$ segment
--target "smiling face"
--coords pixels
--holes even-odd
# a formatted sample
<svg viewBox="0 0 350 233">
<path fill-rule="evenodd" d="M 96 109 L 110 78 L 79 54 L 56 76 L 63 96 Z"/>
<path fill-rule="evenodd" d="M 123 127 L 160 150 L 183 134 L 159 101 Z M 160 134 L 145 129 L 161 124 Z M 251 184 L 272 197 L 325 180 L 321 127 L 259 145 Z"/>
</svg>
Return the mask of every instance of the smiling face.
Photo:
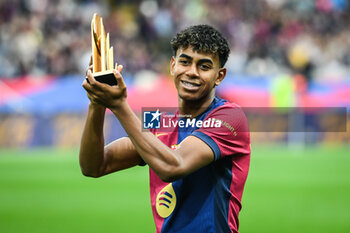
<svg viewBox="0 0 350 233">
<path fill-rule="evenodd" d="M 211 102 L 215 96 L 215 86 L 219 85 L 225 76 L 226 74 L 226 68 L 220 68 L 219 56 L 193 51 L 192 46 L 187 48 L 179 48 L 176 53 L 176 56 L 171 59 L 171 74 L 174 78 L 175 85 L 177 89 L 180 101 L 191 102 L 195 101 L 199 104 L 211 103 Z"/>
</svg>

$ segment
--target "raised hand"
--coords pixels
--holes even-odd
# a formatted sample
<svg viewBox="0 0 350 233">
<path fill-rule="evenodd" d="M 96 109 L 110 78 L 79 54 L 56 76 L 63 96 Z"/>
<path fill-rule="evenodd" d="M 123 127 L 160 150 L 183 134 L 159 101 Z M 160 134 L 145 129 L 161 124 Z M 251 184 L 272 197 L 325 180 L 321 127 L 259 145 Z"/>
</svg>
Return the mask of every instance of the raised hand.
<svg viewBox="0 0 350 233">
<path fill-rule="evenodd" d="M 91 64 L 87 70 L 87 77 L 84 81 L 82 85 L 85 90 L 86 90 L 88 98 L 89 98 L 92 104 L 97 104 L 110 109 L 118 108 L 122 102 L 126 100 L 127 94 L 127 88 L 120 72 L 124 69 L 122 65 L 117 65 L 113 71 L 115 79 L 116 78 L 118 85 L 111 86 L 97 81 L 91 72 L 92 68 Z"/>
</svg>

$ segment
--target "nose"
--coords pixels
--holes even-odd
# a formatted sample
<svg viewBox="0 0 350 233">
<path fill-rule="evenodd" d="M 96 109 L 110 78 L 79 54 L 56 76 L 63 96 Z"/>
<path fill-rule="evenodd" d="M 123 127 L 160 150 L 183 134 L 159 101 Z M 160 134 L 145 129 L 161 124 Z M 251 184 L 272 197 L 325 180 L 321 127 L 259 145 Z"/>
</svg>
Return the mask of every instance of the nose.
<svg viewBox="0 0 350 233">
<path fill-rule="evenodd" d="M 191 64 L 193 65 L 189 66 L 187 72 L 186 70 L 186 75 L 190 77 L 198 77 L 199 75 L 198 69 L 196 65 L 197 64 Z"/>
</svg>

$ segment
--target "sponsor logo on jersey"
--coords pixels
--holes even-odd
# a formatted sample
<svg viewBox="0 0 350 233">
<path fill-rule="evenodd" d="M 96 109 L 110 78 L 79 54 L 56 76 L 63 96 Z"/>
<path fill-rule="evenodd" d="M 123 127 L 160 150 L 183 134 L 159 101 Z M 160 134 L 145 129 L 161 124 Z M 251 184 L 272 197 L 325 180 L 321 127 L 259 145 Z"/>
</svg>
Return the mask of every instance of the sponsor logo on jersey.
<svg viewBox="0 0 350 233">
<path fill-rule="evenodd" d="M 176 204 L 176 196 L 175 192 L 171 183 L 166 186 L 158 193 L 156 201 L 156 209 L 159 216 L 163 218 L 166 218 L 171 215 L 171 214 L 175 208 Z"/>
</svg>

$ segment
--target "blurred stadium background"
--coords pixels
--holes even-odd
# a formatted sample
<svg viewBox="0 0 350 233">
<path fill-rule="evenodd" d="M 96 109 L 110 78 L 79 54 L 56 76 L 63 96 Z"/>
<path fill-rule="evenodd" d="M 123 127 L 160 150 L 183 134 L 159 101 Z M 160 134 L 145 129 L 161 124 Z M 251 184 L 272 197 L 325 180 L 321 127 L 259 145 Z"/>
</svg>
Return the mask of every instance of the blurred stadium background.
<svg viewBox="0 0 350 233">
<path fill-rule="evenodd" d="M 121 0 L 117 1 L 77 0 L 1 0 L 0 8 L 0 232 L 155 232 L 148 195 L 148 168 L 136 168 L 98 179 L 85 178 L 80 173 L 78 162 L 78 147 L 88 105 L 88 100 L 81 86 L 90 55 L 90 21 L 94 12 L 98 12 L 104 19 L 106 30 L 110 32 L 118 63 L 124 65 L 124 77 L 128 86 L 128 100 L 135 112 L 139 113 L 142 107 L 169 107 L 177 105 L 176 92 L 168 75 L 169 59 L 172 55 L 168 40 L 179 30 L 191 24 L 207 23 L 218 27 L 229 40 L 232 50 L 227 66 L 228 75 L 218 90 L 218 94 L 245 107 L 350 107 L 350 4 L 348 0 L 235 0 L 195 0 L 191 1 Z M 253 132 L 251 169 L 243 198 L 240 229 L 241 233 L 262 232 L 350 232 L 350 198 L 349 113 L 344 127 L 329 119 L 321 124 L 328 132 Z M 107 142 L 125 135 L 118 122 L 111 114 L 107 114 L 105 132 Z"/>
</svg>

